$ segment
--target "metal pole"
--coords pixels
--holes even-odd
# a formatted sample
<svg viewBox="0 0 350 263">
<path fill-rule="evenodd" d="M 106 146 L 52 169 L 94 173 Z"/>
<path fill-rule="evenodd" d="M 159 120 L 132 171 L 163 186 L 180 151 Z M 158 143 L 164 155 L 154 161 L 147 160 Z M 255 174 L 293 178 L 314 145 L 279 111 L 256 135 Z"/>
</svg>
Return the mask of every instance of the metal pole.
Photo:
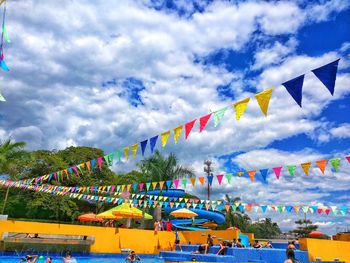
<svg viewBox="0 0 350 263">
<path fill-rule="evenodd" d="M 211 165 L 212 165 L 212 161 L 211 160 L 207 160 L 205 161 L 204 162 L 204 172 L 208 173 L 207 174 L 207 180 L 208 178 L 207 187 L 207 199 L 210 200 L 210 190 L 209 177 L 212 173 L 211 174 L 212 170 Z"/>
</svg>

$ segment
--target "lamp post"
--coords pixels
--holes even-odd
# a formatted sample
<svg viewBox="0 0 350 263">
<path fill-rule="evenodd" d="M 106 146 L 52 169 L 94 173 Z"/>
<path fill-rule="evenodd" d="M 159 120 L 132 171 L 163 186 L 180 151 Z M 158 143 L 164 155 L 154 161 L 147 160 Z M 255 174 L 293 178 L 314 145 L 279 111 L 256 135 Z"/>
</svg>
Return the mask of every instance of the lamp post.
<svg viewBox="0 0 350 263">
<path fill-rule="evenodd" d="M 204 171 L 207 175 L 208 182 L 207 183 L 207 199 L 210 200 L 210 191 L 209 176 L 212 175 L 212 170 L 213 172 L 211 165 L 212 165 L 212 161 L 211 160 L 207 160 L 205 161 L 204 162 Z"/>
</svg>

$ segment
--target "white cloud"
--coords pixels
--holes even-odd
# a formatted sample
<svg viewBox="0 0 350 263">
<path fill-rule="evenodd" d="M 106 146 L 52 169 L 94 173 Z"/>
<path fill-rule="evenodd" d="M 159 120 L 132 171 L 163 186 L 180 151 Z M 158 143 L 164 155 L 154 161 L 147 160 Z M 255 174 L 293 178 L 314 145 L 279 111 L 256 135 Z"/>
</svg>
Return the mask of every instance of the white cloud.
<svg viewBox="0 0 350 263">
<path fill-rule="evenodd" d="M 340 125 L 337 127 L 331 129 L 330 131 L 331 135 L 335 137 L 336 138 L 350 138 L 350 123 L 345 123 L 341 125 Z"/>
</svg>

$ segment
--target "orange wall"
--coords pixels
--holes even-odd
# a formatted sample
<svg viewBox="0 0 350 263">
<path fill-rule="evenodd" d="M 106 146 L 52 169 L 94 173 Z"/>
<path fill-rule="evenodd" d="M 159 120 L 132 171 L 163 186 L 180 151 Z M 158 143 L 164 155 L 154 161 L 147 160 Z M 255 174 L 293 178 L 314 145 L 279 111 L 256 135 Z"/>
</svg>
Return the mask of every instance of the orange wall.
<svg viewBox="0 0 350 263">
<path fill-rule="evenodd" d="M 311 261 L 316 261 L 317 256 L 323 260 L 321 261 L 334 261 L 335 258 L 339 258 L 340 261 L 345 261 L 346 263 L 350 263 L 350 242 L 344 241 L 325 240 L 308 238 L 299 239 L 300 249 L 308 251 L 309 259 Z"/>
<path fill-rule="evenodd" d="M 9 221 L 0 221 L 0 240 L 5 232 L 41 234 L 91 236 L 95 237 L 95 241 L 91 248 L 91 252 L 98 253 L 120 253 L 122 248 L 129 248 L 136 251 L 138 253 L 148 253 L 152 254 L 159 253 L 160 250 L 170 250 L 174 244 L 175 238 L 175 233 L 163 231 L 157 232 L 151 230 L 129 229 L 91 226 L 60 224 L 41 223 L 20 221 Z M 210 230 L 208 231 L 179 231 L 179 235 L 182 243 L 188 243 L 189 241 L 193 244 L 198 243 L 205 243 L 206 241 L 207 234 L 210 233 L 214 236 L 216 236 L 213 242 L 218 243 L 218 238 L 222 238 L 224 240 L 231 240 L 235 237 L 237 238 L 238 233 L 233 230 L 228 230 L 214 231 Z"/>
</svg>

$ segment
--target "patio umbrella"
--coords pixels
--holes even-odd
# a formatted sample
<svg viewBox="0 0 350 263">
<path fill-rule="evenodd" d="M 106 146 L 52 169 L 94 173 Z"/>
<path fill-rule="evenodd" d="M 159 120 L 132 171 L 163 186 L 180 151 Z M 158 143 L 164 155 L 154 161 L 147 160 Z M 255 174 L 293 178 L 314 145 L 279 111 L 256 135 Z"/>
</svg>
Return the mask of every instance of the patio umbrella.
<svg viewBox="0 0 350 263">
<path fill-rule="evenodd" d="M 181 208 L 183 209 L 179 209 L 172 212 L 169 214 L 175 217 L 190 218 L 198 216 L 198 214 L 196 214 L 196 213 L 189 210 L 185 208 Z"/>
<path fill-rule="evenodd" d="M 116 208 L 116 207 L 101 213 L 95 216 L 98 218 L 106 219 L 110 219 L 115 220 L 122 219 L 122 217 L 116 216 L 113 214 L 113 212 Z"/>
<path fill-rule="evenodd" d="M 92 213 L 88 213 L 86 214 L 80 215 L 78 218 L 79 221 L 86 222 L 101 222 L 104 220 L 101 218 L 99 218 L 95 215 L 97 214 Z"/>
<path fill-rule="evenodd" d="M 312 237 L 316 237 L 325 236 L 325 234 L 319 231 L 313 231 L 309 233 L 308 236 Z"/>
<path fill-rule="evenodd" d="M 125 203 L 124 203 L 114 208 L 112 212 L 113 215 L 123 218 L 142 218 L 142 210 L 140 210 L 134 207 L 129 204 Z M 148 220 L 150 220 L 154 218 L 150 215 L 146 213 L 144 213 L 144 218 Z"/>
</svg>

